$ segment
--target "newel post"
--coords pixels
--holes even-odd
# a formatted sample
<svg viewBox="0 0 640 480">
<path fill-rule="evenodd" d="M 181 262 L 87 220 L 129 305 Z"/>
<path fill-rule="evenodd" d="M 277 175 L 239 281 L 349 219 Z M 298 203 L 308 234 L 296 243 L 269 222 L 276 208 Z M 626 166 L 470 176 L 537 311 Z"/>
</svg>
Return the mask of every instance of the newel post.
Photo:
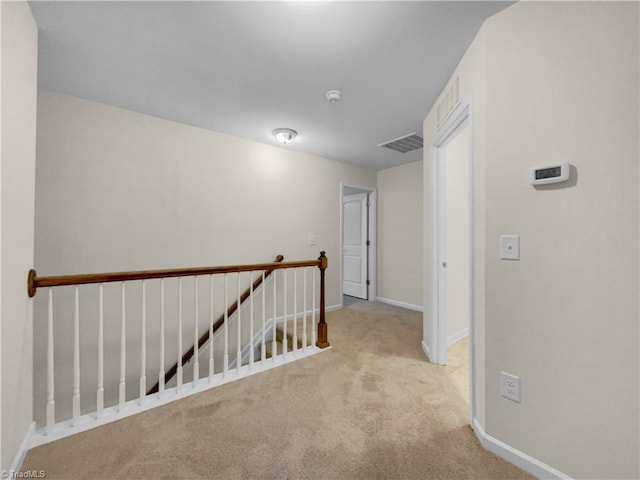
<svg viewBox="0 0 640 480">
<path fill-rule="evenodd" d="M 327 337 L 327 325 L 325 319 L 325 271 L 328 265 L 328 260 L 325 255 L 326 251 L 321 251 L 319 259 L 320 279 L 320 303 L 319 307 L 320 309 L 319 322 L 317 327 L 318 331 L 316 346 L 320 348 L 326 348 L 330 346 Z"/>
<path fill-rule="evenodd" d="M 28 296 L 30 297 L 34 297 L 38 288 L 35 285 L 35 280 L 37 276 L 35 269 L 31 269 L 28 274 L 28 279 L 27 283 L 28 291 Z"/>
</svg>

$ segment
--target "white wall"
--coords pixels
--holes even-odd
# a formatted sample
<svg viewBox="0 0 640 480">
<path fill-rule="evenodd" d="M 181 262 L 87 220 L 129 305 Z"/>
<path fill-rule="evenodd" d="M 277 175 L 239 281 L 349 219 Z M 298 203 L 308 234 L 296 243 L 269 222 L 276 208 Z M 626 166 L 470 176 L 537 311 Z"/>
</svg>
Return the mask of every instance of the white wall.
<svg viewBox="0 0 640 480">
<path fill-rule="evenodd" d="M 0 251 L 1 271 L 0 290 L 1 318 L 0 325 L 1 401 L 0 420 L 1 430 L 0 449 L 1 453 L 0 470 L 5 471 L 9 469 L 30 426 L 32 415 L 32 303 L 26 292 L 26 276 L 33 263 L 34 229 L 34 195 L 36 128 L 37 66 L 37 29 L 28 4 L 21 2 L 0 2 L 2 83 L 1 92 L 1 194 Z"/>
<path fill-rule="evenodd" d="M 422 308 L 422 243 L 422 197 L 423 193 L 422 172 L 422 162 L 414 162 L 378 171 L 377 176 L 378 187 L 377 238 L 377 297 L 408 305 L 418 309 Z"/>
<path fill-rule="evenodd" d="M 638 3 L 610 2 L 520 2 L 488 20 L 458 69 L 464 92 L 473 92 L 475 186 L 477 195 L 475 240 L 486 244 L 475 266 L 485 274 L 485 291 L 476 293 L 476 300 L 485 304 L 477 346 L 485 352 L 486 364 L 476 366 L 481 423 L 488 434 L 574 478 L 639 478 L 639 465 L 639 257 L 638 160 L 639 46 Z M 567 160 L 575 166 L 574 180 L 564 185 L 535 189 L 526 181 L 529 166 Z M 499 395 L 499 374 L 501 370 L 521 376 L 522 403 L 512 403 Z M 521 234 L 521 261 L 499 261 L 499 235 L 507 233 Z M 435 112 L 425 120 L 426 142 L 434 138 Z M 476 60 L 484 64 L 474 71 L 468 67 Z"/>
<path fill-rule="evenodd" d="M 39 95 L 36 191 L 36 268 L 39 275 L 45 275 L 270 262 L 279 253 L 287 260 L 317 259 L 320 250 L 326 250 L 329 261 L 327 273 L 327 306 L 339 305 L 340 182 L 375 187 L 376 172 L 266 144 L 261 144 L 56 93 L 40 91 Z M 97 301 L 88 290 L 81 290 L 81 345 L 83 411 L 95 403 L 95 327 Z M 56 395 L 70 395 L 71 369 L 59 370 L 71 364 L 72 313 L 68 299 L 55 301 L 55 342 L 66 352 L 56 363 Z M 138 394 L 135 378 L 139 362 L 139 286 L 132 286 L 128 296 L 127 389 L 128 399 Z M 118 378 L 120 329 L 117 308 L 105 313 L 105 330 L 107 378 Z M 45 337 L 37 335 L 36 361 L 36 418 L 43 419 Z M 167 313 L 167 365 L 176 360 L 174 337 L 176 310 Z M 38 335 L 46 332 L 46 291 L 37 294 L 35 328 Z M 147 286 L 149 326 L 147 330 L 151 336 L 157 322 L 157 285 Z M 185 300 L 184 346 L 188 349 L 193 339 L 192 301 Z M 157 343 L 152 337 L 146 351 L 149 369 L 158 368 Z M 167 285 L 167 309 L 174 309 L 176 284 Z M 207 325 L 206 287 L 203 283 L 201 324 Z M 117 288 L 104 291 L 114 305 L 120 303 Z M 184 299 L 192 298 L 192 279 L 185 282 Z M 229 299 L 236 295 L 234 278 L 230 280 Z M 308 246 L 308 235 L 317 236 L 317 246 Z M 69 401 L 58 408 L 60 415 L 69 410 Z M 111 399 L 118 393 L 110 388 L 105 393 Z M 148 387 L 157 380 L 149 373 Z"/>
<path fill-rule="evenodd" d="M 316 259 L 320 250 L 326 250 L 329 262 L 327 273 L 327 305 L 339 304 L 338 265 L 340 181 L 375 186 L 375 172 L 273 146 L 265 145 L 52 92 L 39 92 L 38 159 L 36 202 L 36 264 L 40 275 L 150 268 L 197 266 L 270 261 L 279 252 L 289 259 Z M 308 234 L 317 235 L 317 246 L 308 246 Z"/>
<path fill-rule="evenodd" d="M 446 277 L 446 323 L 447 337 L 463 338 L 464 332 L 468 331 L 469 323 L 469 185 L 469 156 L 470 152 L 469 129 L 465 126 L 444 149 L 446 180 L 446 258 L 447 262 Z"/>
<path fill-rule="evenodd" d="M 638 3 L 566 3 L 521 4 L 490 20 L 488 32 L 488 145 L 491 161 L 487 163 L 487 315 L 487 432 L 576 478 L 639 478 L 639 328 L 638 147 L 639 64 Z M 529 166 L 567 160 L 576 167 L 576 181 L 558 188 L 534 189 L 523 179 Z M 517 405 L 500 397 L 498 377 L 500 369 L 522 376 L 523 403 Z M 498 259 L 498 238 L 503 233 L 521 234 L 521 262 L 505 262 Z"/>
</svg>

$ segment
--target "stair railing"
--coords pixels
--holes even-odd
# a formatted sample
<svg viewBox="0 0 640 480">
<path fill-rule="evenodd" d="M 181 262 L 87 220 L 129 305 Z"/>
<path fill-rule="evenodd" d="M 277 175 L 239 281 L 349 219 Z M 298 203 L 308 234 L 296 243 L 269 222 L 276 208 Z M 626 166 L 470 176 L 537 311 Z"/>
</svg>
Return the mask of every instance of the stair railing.
<svg viewBox="0 0 640 480">
<path fill-rule="evenodd" d="M 197 349 L 195 343 L 165 374 L 164 379 L 160 379 L 147 393 L 147 396 L 158 392 L 160 388 L 160 383 L 164 380 L 165 385 L 175 376 L 179 368 L 188 363 L 193 357 L 196 350 L 203 347 L 205 343 L 223 327 L 226 318 L 232 317 L 236 312 L 251 296 L 270 276 L 274 270 L 268 269 L 253 282 L 251 286 L 244 291 L 239 300 L 234 302 L 213 324 L 211 328 L 206 330 L 200 337 L 197 342 Z M 284 256 L 278 255 L 273 263 L 280 263 L 284 260 Z"/>
<path fill-rule="evenodd" d="M 198 391 L 204 390 L 273 366 L 316 353 L 329 346 L 325 313 L 325 271 L 329 263 L 323 250 L 317 260 L 284 262 L 279 255 L 273 263 L 140 271 L 39 277 L 33 269 L 28 273 L 28 293 L 31 298 L 42 288 L 47 288 L 46 397 L 42 426 L 32 438 L 32 447 L 150 408 L 154 402 L 159 405 Z M 95 411 L 88 411 L 81 403 L 80 326 L 81 322 L 79 285 L 97 284 L 98 290 L 91 294 L 98 297 L 97 364 L 97 383 Z M 57 371 L 54 367 L 54 288 L 73 287 L 73 295 L 68 303 L 73 319 L 71 385 L 65 399 L 71 403 L 71 412 L 57 412 L 55 380 Z M 120 312 L 119 384 L 105 385 L 105 283 L 121 282 L 119 305 Z M 140 282 L 139 327 L 140 363 L 138 396 L 127 395 L 127 377 L 126 350 L 131 348 L 131 339 L 127 337 L 127 282 Z M 165 373 L 165 280 L 178 277 L 177 332 L 178 362 Z M 147 331 L 148 317 L 147 284 L 148 280 L 159 280 L 160 323 L 159 330 L 160 346 L 159 368 L 147 368 Z M 192 348 L 182 355 L 183 312 L 182 291 L 184 277 L 193 277 L 194 315 Z M 202 275 L 210 278 L 210 306 L 207 333 L 199 334 L 198 279 Z M 277 326 L 283 327 L 285 339 L 289 321 L 295 338 L 290 355 L 285 342 L 281 355 L 273 348 L 271 358 L 266 358 L 267 333 L 275 347 Z M 213 307 L 214 297 L 213 279 L 217 274 L 224 277 L 224 313 L 214 322 Z M 209 342 L 209 375 L 201 378 L 199 364 L 200 349 Z M 227 275 L 237 274 L 237 301 L 228 306 Z M 224 344 L 223 366 L 221 370 L 214 370 L 214 343 L 215 339 Z M 316 276 L 312 268 L 312 290 L 307 289 L 307 271 L 309 267 L 319 268 L 320 298 L 316 308 Z M 232 326 L 237 334 L 237 354 L 231 369 L 229 363 L 230 343 L 229 333 Z M 190 389 L 182 380 L 182 369 L 185 363 L 193 359 L 193 378 Z M 260 290 L 261 304 L 256 309 L 262 312 L 258 323 L 258 336 L 254 331 L 254 300 Z M 267 313 L 267 279 L 272 275 L 272 312 Z M 147 372 L 158 372 L 158 383 L 147 392 Z M 249 288 L 241 294 L 241 274 L 249 271 Z M 241 340 L 241 328 L 243 321 L 249 323 L 249 340 Z M 105 403 L 105 388 L 114 393 L 117 385 L 118 397 Z M 287 299 L 287 281 L 293 276 L 293 298 Z M 177 374 L 176 388 L 165 388 L 165 383 Z M 298 349 L 298 324 L 302 320 L 302 348 Z M 282 292 L 277 291 L 276 271 L 281 271 Z M 311 318 L 311 342 L 307 341 L 307 317 Z M 300 289 L 304 298 L 302 312 L 298 307 Z M 307 296 L 311 296 L 311 312 L 307 311 Z M 250 310 L 248 318 L 241 319 L 243 310 Z M 70 359 L 69 352 L 65 352 L 57 358 Z M 260 358 L 253 357 L 255 349 L 260 349 Z M 314 329 L 316 311 L 319 315 L 319 320 Z M 93 349 L 83 344 L 83 352 Z M 248 364 L 244 360 L 246 351 L 249 358 Z M 259 273 L 258 280 L 253 278 L 255 272 Z M 297 275 L 300 269 L 303 275 L 302 279 Z M 294 275 L 286 275 L 291 268 Z M 115 310 L 111 304 L 110 315 Z"/>
</svg>

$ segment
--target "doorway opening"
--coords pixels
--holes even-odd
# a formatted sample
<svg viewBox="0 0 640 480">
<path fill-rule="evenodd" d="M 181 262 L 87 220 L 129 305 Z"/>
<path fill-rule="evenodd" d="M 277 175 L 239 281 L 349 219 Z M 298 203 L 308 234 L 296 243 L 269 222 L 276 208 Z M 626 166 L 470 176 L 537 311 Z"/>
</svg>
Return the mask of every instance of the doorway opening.
<svg viewBox="0 0 640 480">
<path fill-rule="evenodd" d="M 451 140 L 441 147 L 440 164 L 440 172 L 443 178 L 441 195 L 444 201 L 444 212 L 440 227 L 445 233 L 441 250 L 445 265 L 443 266 L 444 302 L 440 307 L 443 311 L 441 317 L 446 328 L 446 358 L 447 370 L 453 382 L 467 402 L 469 401 L 469 303 L 470 297 L 469 260 L 469 169 L 470 147 L 468 126 L 464 123 L 452 136 Z"/>
<path fill-rule="evenodd" d="M 431 350 L 433 363 L 445 365 L 450 376 L 462 396 L 470 405 L 471 422 L 474 416 L 474 375 L 473 268 L 473 163 L 472 130 L 469 101 L 461 104 L 442 127 L 436 141 L 431 148 L 431 158 L 433 197 L 433 280 Z"/>
<path fill-rule="evenodd" d="M 346 306 L 359 301 L 375 301 L 375 286 L 376 192 L 374 188 L 348 185 L 341 185 L 340 192 L 340 207 L 341 229 L 340 236 L 341 258 L 341 282 L 342 304 Z"/>
</svg>

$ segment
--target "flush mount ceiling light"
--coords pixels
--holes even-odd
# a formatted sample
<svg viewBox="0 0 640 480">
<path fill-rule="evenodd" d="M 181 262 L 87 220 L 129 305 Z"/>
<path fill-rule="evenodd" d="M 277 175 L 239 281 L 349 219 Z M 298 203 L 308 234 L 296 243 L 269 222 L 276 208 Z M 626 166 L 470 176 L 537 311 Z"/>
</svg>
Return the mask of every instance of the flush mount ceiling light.
<svg viewBox="0 0 640 480">
<path fill-rule="evenodd" d="M 341 91 L 337 90 L 330 90 L 326 92 L 325 96 L 330 103 L 335 103 L 341 99 L 342 93 Z"/>
<path fill-rule="evenodd" d="M 295 130 L 287 128 L 278 128 L 273 131 L 273 134 L 278 142 L 284 144 L 289 144 L 293 142 L 297 136 L 297 132 Z"/>
</svg>

